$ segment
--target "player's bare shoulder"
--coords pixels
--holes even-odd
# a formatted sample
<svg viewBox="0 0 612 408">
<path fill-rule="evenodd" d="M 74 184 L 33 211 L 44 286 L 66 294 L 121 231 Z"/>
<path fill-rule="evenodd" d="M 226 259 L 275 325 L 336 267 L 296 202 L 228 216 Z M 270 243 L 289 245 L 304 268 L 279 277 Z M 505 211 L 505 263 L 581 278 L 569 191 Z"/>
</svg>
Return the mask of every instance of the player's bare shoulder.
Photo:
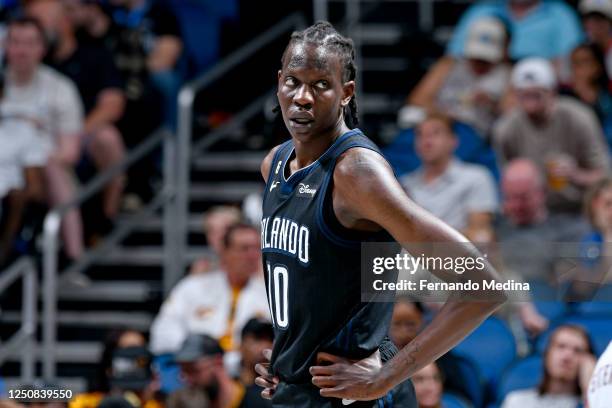
<svg viewBox="0 0 612 408">
<path fill-rule="evenodd" d="M 334 185 L 338 187 L 346 186 L 369 189 L 376 186 L 370 183 L 382 183 L 390 177 L 394 178 L 393 172 L 387 161 L 377 152 L 367 148 L 360 147 L 356 147 L 348 150 L 338 157 L 334 172 Z"/>
<path fill-rule="evenodd" d="M 265 183 L 266 182 L 269 175 L 272 162 L 274 156 L 281 145 L 277 145 L 269 151 L 261 163 L 260 170 Z"/>
</svg>

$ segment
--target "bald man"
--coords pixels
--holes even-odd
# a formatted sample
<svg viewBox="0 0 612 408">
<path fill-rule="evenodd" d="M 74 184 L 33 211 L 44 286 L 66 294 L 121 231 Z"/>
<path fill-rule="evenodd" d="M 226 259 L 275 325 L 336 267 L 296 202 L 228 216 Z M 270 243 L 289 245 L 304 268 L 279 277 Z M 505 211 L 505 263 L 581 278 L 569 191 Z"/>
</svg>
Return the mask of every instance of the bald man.
<svg viewBox="0 0 612 408">
<path fill-rule="evenodd" d="M 501 180 L 503 217 L 497 225 L 495 230 L 497 241 L 501 243 L 503 262 L 504 266 L 502 270 L 507 277 L 511 275 L 525 281 L 549 281 L 553 280 L 555 258 L 552 251 L 548 249 L 554 236 L 554 230 L 546 205 L 546 186 L 543 174 L 535 164 L 527 159 L 515 159 L 506 166 Z M 519 302 L 516 309 L 526 330 L 534 335 L 546 330 L 549 322 L 540 315 L 531 302 Z"/>
<path fill-rule="evenodd" d="M 548 211 L 546 207 L 546 188 L 544 178 L 541 172 L 535 164 L 527 159 L 516 159 L 508 164 L 503 174 L 502 181 L 502 189 L 503 199 L 502 203 L 504 216 L 508 219 L 509 223 L 517 227 L 525 227 L 537 225 L 545 221 L 548 217 Z"/>
</svg>

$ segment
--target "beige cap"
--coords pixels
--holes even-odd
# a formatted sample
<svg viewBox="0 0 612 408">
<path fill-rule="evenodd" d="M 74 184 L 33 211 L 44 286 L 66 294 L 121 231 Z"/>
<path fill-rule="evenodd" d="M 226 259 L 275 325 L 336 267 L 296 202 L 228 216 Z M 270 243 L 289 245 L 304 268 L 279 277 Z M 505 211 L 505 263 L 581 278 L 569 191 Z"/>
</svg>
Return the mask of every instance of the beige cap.
<svg viewBox="0 0 612 408">
<path fill-rule="evenodd" d="M 477 20 L 470 26 L 464 52 L 464 57 L 483 60 L 493 63 L 499 62 L 503 59 L 506 40 L 506 32 L 503 24 L 499 19 L 492 17 L 485 17 Z"/>
</svg>

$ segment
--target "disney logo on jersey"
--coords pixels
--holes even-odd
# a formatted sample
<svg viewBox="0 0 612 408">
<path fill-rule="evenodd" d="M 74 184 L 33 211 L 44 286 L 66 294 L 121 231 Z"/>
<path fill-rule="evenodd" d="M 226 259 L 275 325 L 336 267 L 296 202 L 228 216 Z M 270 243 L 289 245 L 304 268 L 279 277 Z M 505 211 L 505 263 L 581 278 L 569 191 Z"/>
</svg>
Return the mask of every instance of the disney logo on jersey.
<svg viewBox="0 0 612 408">
<path fill-rule="evenodd" d="M 301 183 L 299 183 L 298 188 L 298 190 L 296 196 L 306 197 L 311 198 L 316 194 L 317 190 L 317 188 L 311 188 L 311 186 L 307 184 Z M 315 187 L 317 186 L 312 186 Z"/>
</svg>

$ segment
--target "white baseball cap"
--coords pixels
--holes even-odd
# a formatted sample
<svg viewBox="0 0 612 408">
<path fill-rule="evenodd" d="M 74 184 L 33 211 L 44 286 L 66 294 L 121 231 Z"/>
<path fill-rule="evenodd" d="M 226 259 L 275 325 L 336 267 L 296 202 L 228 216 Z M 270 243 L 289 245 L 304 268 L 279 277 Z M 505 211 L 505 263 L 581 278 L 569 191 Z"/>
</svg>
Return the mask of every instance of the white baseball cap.
<svg viewBox="0 0 612 408">
<path fill-rule="evenodd" d="M 599 13 L 607 17 L 607 18 L 612 19 L 612 0 L 581 0 L 579 4 L 579 8 L 580 12 L 584 15 L 592 13 Z"/>
<path fill-rule="evenodd" d="M 464 51 L 465 58 L 473 58 L 495 63 L 499 62 L 503 59 L 506 42 L 506 32 L 503 24 L 499 19 L 492 17 L 484 17 L 477 20 L 471 25 L 469 29 Z"/>
<path fill-rule="evenodd" d="M 556 75 L 552 65 L 547 59 L 533 57 L 520 60 L 515 66 L 512 73 L 512 84 L 516 89 L 541 88 L 552 90 L 556 89 L 557 83 Z"/>
</svg>

